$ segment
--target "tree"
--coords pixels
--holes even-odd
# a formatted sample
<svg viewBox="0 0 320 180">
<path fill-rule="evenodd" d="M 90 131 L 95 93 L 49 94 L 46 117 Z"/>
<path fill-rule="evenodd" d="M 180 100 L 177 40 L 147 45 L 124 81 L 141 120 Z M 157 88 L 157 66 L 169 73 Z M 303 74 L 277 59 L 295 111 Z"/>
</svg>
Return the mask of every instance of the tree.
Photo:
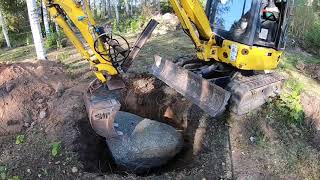
<svg viewBox="0 0 320 180">
<path fill-rule="evenodd" d="M 44 0 L 42 0 L 42 7 L 43 17 L 43 21 L 45 29 L 46 34 L 47 38 L 50 34 L 50 28 L 48 18 L 48 13 L 46 5 Z"/>
<path fill-rule="evenodd" d="M 128 0 L 124 0 L 125 6 L 125 12 L 128 17 L 130 14 L 130 13 L 129 10 L 130 12 L 129 8 L 129 4 Z"/>
<path fill-rule="evenodd" d="M 103 18 L 105 18 L 106 14 L 106 8 L 107 10 L 106 4 L 106 0 L 101 0 L 101 11 L 100 16 Z"/>
<path fill-rule="evenodd" d="M 113 5 L 115 10 L 116 20 L 116 21 L 118 24 L 120 20 L 119 13 L 118 4 L 119 6 L 119 0 L 111 0 L 113 1 Z"/>
<path fill-rule="evenodd" d="M 8 48 L 11 48 L 11 44 L 9 38 L 7 27 L 5 20 L 2 14 L 1 9 L 0 10 L 0 24 L 2 28 L 2 31 L 4 35 L 6 43 Z"/>
<path fill-rule="evenodd" d="M 111 2 L 110 1 L 112 0 L 107 0 L 108 13 L 108 17 L 111 18 L 112 18 L 112 11 Z"/>
<path fill-rule="evenodd" d="M 40 60 L 45 60 L 46 58 L 45 52 L 42 35 L 41 33 L 41 29 L 37 7 L 36 0 L 26 0 L 27 4 L 29 19 L 33 37 L 33 39 L 36 51 L 37 57 Z"/>
</svg>

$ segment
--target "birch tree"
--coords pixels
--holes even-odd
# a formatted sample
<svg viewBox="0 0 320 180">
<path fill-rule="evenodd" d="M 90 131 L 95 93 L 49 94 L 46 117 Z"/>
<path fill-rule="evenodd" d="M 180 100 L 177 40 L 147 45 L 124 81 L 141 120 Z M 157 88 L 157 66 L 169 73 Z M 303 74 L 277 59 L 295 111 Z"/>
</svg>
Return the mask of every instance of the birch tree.
<svg viewBox="0 0 320 180">
<path fill-rule="evenodd" d="M 46 37 L 50 36 L 50 28 L 48 18 L 48 13 L 47 8 L 45 2 L 45 0 L 42 0 L 42 5 L 43 19 L 46 35 Z"/>
<path fill-rule="evenodd" d="M 130 9 L 130 16 L 133 16 L 133 0 L 131 0 L 129 1 Z"/>
<path fill-rule="evenodd" d="M 106 0 L 101 0 L 101 13 L 100 14 L 102 18 L 105 18 L 106 14 L 106 8 L 107 10 L 106 4 Z"/>
<path fill-rule="evenodd" d="M 130 0 L 124 0 L 125 6 L 125 12 L 128 17 L 130 14 L 130 13 L 129 10 L 130 12 L 129 7 L 129 2 L 128 1 Z"/>
<path fill-rule="evenodd" d="M 0 11 L 0 26 L 2 27 L 2 31 L 5 38 L 6 43 L 8 48 L 11 48 L 11 45 L 9 37 L 6 23 L 1 11 L 1 8 Z"/>
<path fill-rule="evenodd" d="M 42 35 L 41 32 L 41 28 L 39 18 L 39 13 L 38 15 L 36 0 L 26 0 L 27 4 L 28 12 L 29 19 L 33 37 L 34 44 L 35 46 L 37 57 L 40 60 L 45 60 L 46 58 L 45 52 Z"/>
<path fill-rule="evenodd" d="M 119 1 L 117 0 L 111 0 L 113 1 L 113 5 L 115 10 L 116 20 L 117 24 L 120 20 L 119 13 L 118 4 L 119 6 Z"/>
<path fill-rule="evenodd" d="M 111 0 L 107 0 L 108 12 L 108 17 L 111 18 L 112 18 L 112 13 Z"/>
</svg>

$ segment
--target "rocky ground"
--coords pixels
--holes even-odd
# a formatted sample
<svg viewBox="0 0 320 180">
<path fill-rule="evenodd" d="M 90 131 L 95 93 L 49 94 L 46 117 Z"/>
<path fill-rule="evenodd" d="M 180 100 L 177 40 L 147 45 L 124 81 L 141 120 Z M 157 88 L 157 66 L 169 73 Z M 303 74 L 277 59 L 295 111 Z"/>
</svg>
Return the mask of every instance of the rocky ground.
<svg viewBox="0 0 320 180">
<path fill-rule="evenodd" d="M 127 89 L 124 93 L 122 110 L 166 123 L 176 128 L 184 136 L 184 145 L 181 152 L 165 166 L 140 174 L 116 167 L 103 137 L 97 136 L 90 126 L 82 97 L 85 89 L 93 76 L 88 70 L 87 63 L 82 60 L 72 46 L 48 53 L 50 61 L 44 62 L 35 61 L 32 45 L 11 50 L 0 50 L 0 118 L 0 179 L 18 178 L 23 179 L 204 179 L 320 179 L 319 151 L 320 127 L 319 107 L 320 101 L 318 69 L 320 61 L 317 56 L 301 53 L 294 49 L 286 53 L 278 70 L 288 81 L 284 88 L 284 96 L 272 100 L 261 108 L 239 118 L 228 111 L 223 115 L 215 119 L 211 118 L 178 94 L 148 73 L 148 68 L 152 62 L 152 54 L 159 54 L 168 58 L 193 53 L 193 47 L 187 36 L 180 32 L 168 32 L 154 36 L 144 49 L 130 71 L 125 77 Z"/>
</svg>

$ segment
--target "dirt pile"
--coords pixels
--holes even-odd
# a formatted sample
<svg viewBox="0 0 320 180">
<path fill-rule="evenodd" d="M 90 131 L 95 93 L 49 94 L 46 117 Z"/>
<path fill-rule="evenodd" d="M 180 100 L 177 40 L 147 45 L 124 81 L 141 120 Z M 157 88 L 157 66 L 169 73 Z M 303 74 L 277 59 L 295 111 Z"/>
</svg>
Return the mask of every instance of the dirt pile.
<svg viewBox="0 0 320 180">
<path fill-rule="evenodd" d="M 159 35 L 163 35 L 168 33 L 168 31 L 174 31 L 176 30 L 178 25 L 179 25 L 179 21 L 178 17 L 175 14 L 167 13 L 163 15 L 159 14 L 153 17 L 156 20 L 160 23 L 156 29 L 153 33 Z"/>
<path fill-rule="evenodd" d="M 298 63 L 296 66 L 298 70 L 299 70 L 305 74 L 311 77 L 312 78 L 317 80 L 320 81 L 320 65 L 318 64 L 310 64 Z"/>
<path fill-rule="evenodd" d="M 19 132 L 24 128 L 28 128 L 34 125 L 38 121 L 46 119 L 50 116 L 52 110 L 49 106 L 53 101 L 62 96 L 62 94 L 65 88 L 69 84 L 68 79 L 63 72 L 62 67 L 54 62 L 47 61 L 39 62 L 33 63 L 21 63 L 6 65 L 0 65 L 0 136 L 3 135 L 13 134 Z"/>
</svg>

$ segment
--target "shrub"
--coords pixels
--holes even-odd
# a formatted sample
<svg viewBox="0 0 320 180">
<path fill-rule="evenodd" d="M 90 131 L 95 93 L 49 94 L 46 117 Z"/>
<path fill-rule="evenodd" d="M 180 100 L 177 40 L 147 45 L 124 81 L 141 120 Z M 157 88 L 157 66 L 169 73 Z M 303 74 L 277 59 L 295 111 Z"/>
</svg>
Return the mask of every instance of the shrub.
<svg viewBox="0 0 320 180">
<path fill-rule="evenodd" d="M 60 34 L 55 32 L 51 32 L 51 33 L 47 38 L 45 43 L 45 47 L 48 49 L 56 48 L 60 48 L 63 47 L 62 41 L 63 37 L 64 36 Z"/>
<path fill-rule="evenodd" d="M 160 2 L 161 12 L 162 14 L 169 13 L 173 13 L 173 10 L 171 6 L 168 1 L 162 1 Z"/>
<path fill-rule="evenodd" d="M 285 84 L 285 89 L 288 91 L 282 93 L 279 100 L 277 101 L 276 102 L 276 106 L 277 108 L 283 115 L 288 121 L 289 122 L 299 124 L 300 122 L 301 124 L 304 119 L 304 113 L 303 108 L 301 104 L 301 96 L 300 96 L 303 89 L 303 85 L 293 80 L 288 80 Z"/>
<path fill-rule="evenodd" d="M 124 33 L 131 32 L 136 32 L 141 29 L 146 22 L 146 20 L 145 16 L 138 16 L 134 17 L 126 19 L 123 20 L 118 23 L 115 22 L 117 21 L 114 21 L 113 26 L 113 30 L 116 32 Z"/>
<path fill-rule="evenodd" d="M 306 33 L 305 38 L 305 42 L 308 47 L 315 49 L 319 49 L 320 47 L 320 22 L 316 22 L 313 26 L 311 30 Z"/>
</svg>

